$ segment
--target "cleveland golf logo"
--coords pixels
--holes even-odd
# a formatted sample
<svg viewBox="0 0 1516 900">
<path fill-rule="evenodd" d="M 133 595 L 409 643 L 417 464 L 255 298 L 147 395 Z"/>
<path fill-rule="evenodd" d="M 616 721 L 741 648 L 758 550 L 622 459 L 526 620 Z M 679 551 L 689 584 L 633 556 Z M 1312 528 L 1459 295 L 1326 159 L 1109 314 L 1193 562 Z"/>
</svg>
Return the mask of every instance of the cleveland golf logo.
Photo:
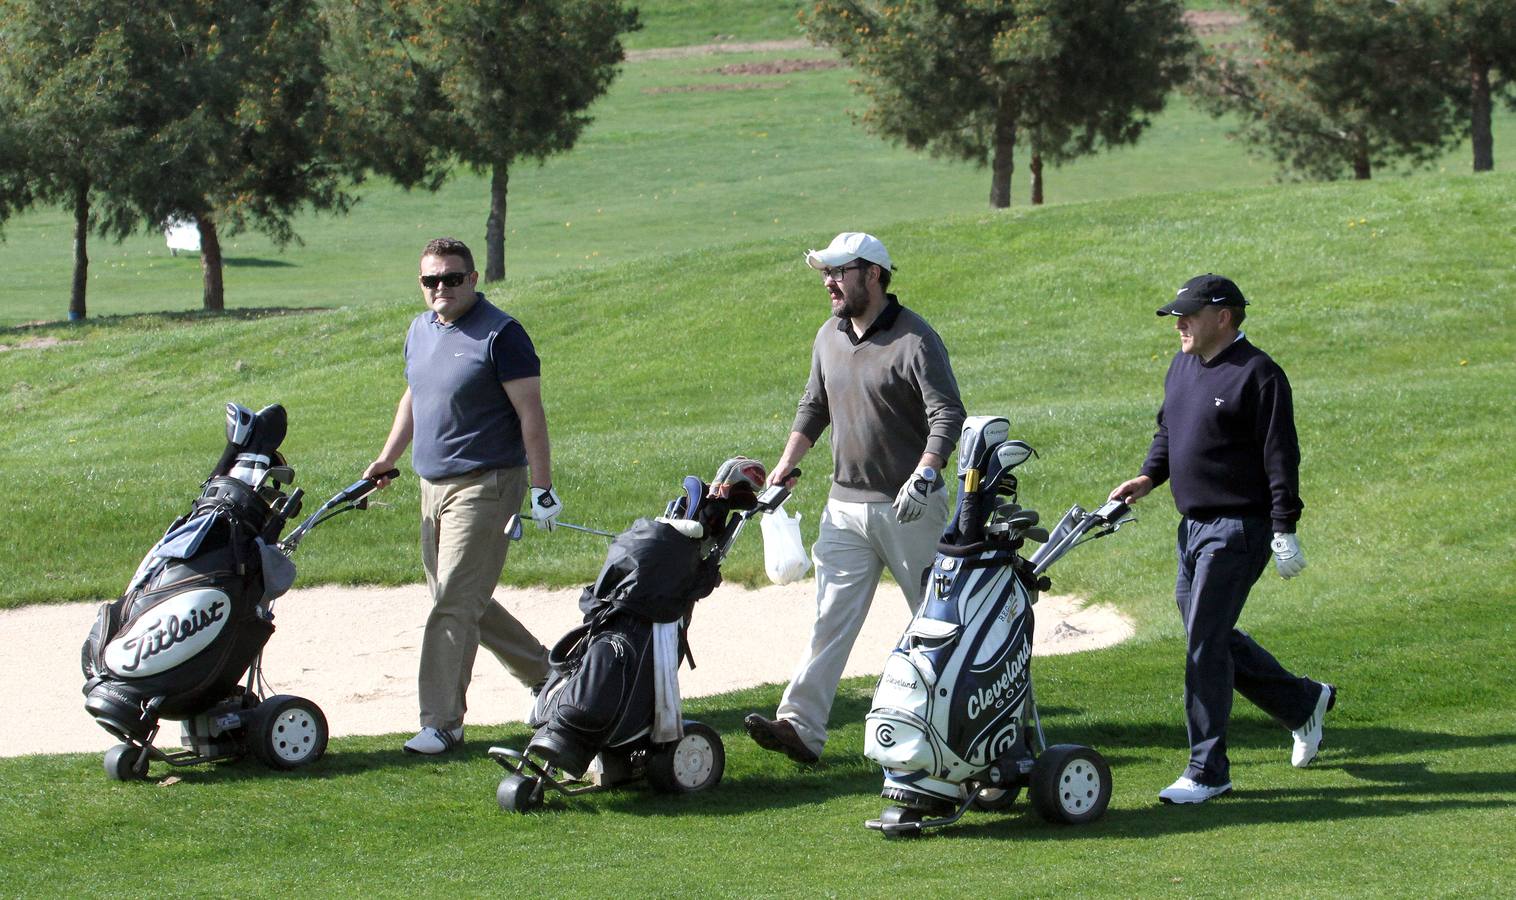
<svg viewBox="0 0 1516 900">
<path fill-rule="evenodd" d="M 155 607 L 150 614 L 141 618 L 126 632 L 108 645 L 105 652 L 105 663 L 110 670 L 119 674 L 142 677 L 164 671 L 196 655 L 215 639 L 225 625 L 229 596 L 218 589 L 200 589 L 176 595 Z"/>
<path fill-rule="evenodd" d="M 998 678 L 994 681 L 973 691 L 967 703 L 966 712 L 971 720 L 976 719 L 986 711 L 998 708 L 1011 697 L 1014 692 L 1012 688 L 1023 681 L 1026 673 L 1026 666 L 1031 654 L 1031 642 L 1024 642 L 1019 653 L 1005 662 Z"/>
</svg>

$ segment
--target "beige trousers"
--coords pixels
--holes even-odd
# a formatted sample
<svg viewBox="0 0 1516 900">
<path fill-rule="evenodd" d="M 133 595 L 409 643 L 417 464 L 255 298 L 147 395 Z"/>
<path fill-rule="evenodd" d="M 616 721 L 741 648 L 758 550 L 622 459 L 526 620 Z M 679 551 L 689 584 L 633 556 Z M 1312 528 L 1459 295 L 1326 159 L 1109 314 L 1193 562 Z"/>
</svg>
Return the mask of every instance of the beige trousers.
<svg viewBox="0 0 1516 900">
<path fill-rule="evenodd" d="M 492 598 L 506 559 L 510 540 L 503 530 L 510 516 L 519 512 L 528 485 L 525 467 L 481 471 L 438 481 L 421 480 L 421 554 L 433 605 L 426 624 L 422 642 L 418 687 L 421 725 L 448 731 L 463 725 L 467 693 L 478 647 L 483 643 L 521 683 L 534 687 L 548 672 L 548 649 Z"/>
<path fill-rule="evenodd" d="M 948 490 L 932 491 L 925 514 L 911 523 L 897 523 L 891 502 L 851 502 L 829 499 L 822 515 L 819 537 L 812 549 L 817 584 L 816 611 L 809 646 L 779 704 L 776 716 L 789 720 L 808 749 L 819 755 L 828 737 L 827 724 L 842 672 L 865 620 L 884 569 L 889 568 L 912 614 L 921 604 L 921 575 L 935 559 L 936 546 L 948 518 Z"/>
</svg>

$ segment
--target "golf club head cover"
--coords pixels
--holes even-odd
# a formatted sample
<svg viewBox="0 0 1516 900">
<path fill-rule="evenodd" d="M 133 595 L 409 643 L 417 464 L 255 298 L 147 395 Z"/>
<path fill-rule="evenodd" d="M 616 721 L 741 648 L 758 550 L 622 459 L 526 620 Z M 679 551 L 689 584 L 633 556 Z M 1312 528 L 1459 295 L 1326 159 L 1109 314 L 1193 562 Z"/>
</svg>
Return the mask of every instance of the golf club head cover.
<svg viewBox="0 0 1516 900">
<path fill-rule="evenodd" d="M 755 493 L 762 489 L 767 479 L 767 471 L 763 464 L 753 459 L 742 456 L 737 456 L 729 459 L 720 466 L 711 484 L 712 488 L 745 486 Z"/>
<path fill-rule="evenodd" d="M 1276 532 L 1271 543 L 1271 548 L 1275 557 L 1276 569 L 1282 578 L 1287 579 L 1295 577 L 1307 566 L 1296 535 L 1292 533 L 1282 533 Z"/>
<path fill-rule="evenodd" d="M 531 487 L 531 513 L 535 524 L 538 529 L 554 530 L 557 519 L 561 512 L 562 504 L 551 485 L 546 488 Z"/>
</svg>

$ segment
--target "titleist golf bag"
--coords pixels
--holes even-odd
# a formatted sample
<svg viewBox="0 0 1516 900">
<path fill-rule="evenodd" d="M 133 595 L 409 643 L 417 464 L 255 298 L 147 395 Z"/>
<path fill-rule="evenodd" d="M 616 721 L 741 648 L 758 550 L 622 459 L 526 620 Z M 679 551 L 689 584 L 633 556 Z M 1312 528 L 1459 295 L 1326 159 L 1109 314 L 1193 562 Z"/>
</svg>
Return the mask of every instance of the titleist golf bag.
<svg viewBox="0 0 1516 900">
<path fill-rule="evenodd" d="M 255 413 L 238 404 L 227 404 L 227 446 L 198 497 L 149 551 L 119 598 L 102 604 L 81 652 L 86 709 L 103 728 L 124 742 L 106 754 L 106 773 L 117 780 L 145 776 L 150 759 L 185 765 L 240 756 L 250 750 L 272 767 L 293 768 L 314 761 L 324 753 L 327 731 L 323 714 L 311 701 L 283 695 L 262 699 L 255 691 L 260 653 L 274 630 L 272 603 L 292 586 L 296 568 L 290 557 L 303 534 L 324 519 L 358 505 L 377 484 L 362 480 L 332 499 L 281 543 L 278 538 L 288 520 L 300 511 L 302 491 L 282 492 L 295 476 L 278 452 L 287 428 L 285 409 L 275 404 Z M 152 746 L 161 719 L 184 720 L 184 753 L 166 754 Z"/>
<path fill-rule="evenodd" d="M 865 755 L 885 768 L 883 797 L 901 804 L 868 825 L 894 836 L 954 822 L 973 803 L 988 810 L 1008 806 L 1023 785 L 1031 784 L 1033 799 L 1045 816 L 1070 823 L 1099 817 L 1109 797 L 1109 770 L 1094 750 L 1068 745 L 1046 749 L 1036 711 L 1031 676 L 1033 603 L 1051 584 L 1043 572 L 1092 529 L 1086 540 L 1110 533 L 1124 523 L 1125 505 L 1114 502 L 1089 515 L 1076 505 L 1050 534 L 1038 526 L 1038 513 L 1016 505 L 1017 485 L 1012 470 L 1036 453 L 1027 443 L 1008 439 L 1008 421 L 1002 417 L 975 416 L 966 421 L 959 447 L 960 490 L 957 511 L 944 533 L 932 568 L 924 574 L 924 600 L 885 664 L 865 726 Z M 1060 794 L 1052 782 L 1067 777 L 1078 781 L 1079 790 Z M 1028 539 L 1044 545 L 1027 559 L 1020 552 Z M 929 819 L 925 816 L 952 813 L 949 819 Z"/>
<path fill-rule="evenodd" d="M 676 671 L 684 659 L 694 665 L 686 635 L 694 604 L 711 593 L 721 582 L 720 566 L 746 520 L 758 511 L 775 509 L 789 491 L 774 487 L 757 496 L 766 476 L 761 464 L 739 457 L 724 465 L 715 480 L 730 486 L 728 497 L 708 497 L 710 486 L 694 475 L 683 479 L 684 494 L 667 504 L 663 517 L 639 520 L 614 538 L 599 576 L 580 596 L 584 622 L 565 635 L 550 651 L 551 671 L 536 700 L 528 724 L 537 729 L 523 753 L 498 746 L 489 752 L 509 773 L 496 792 L 502 808 L 521 811 L 540 804 L 544 786 L 572 794 L 605 787 L 646 775 L 657 789 L 688 793 L 714 785 L 721 777 L 725 755 L 718 734 L 703 724 L 683 719 Z"/>
</svg>

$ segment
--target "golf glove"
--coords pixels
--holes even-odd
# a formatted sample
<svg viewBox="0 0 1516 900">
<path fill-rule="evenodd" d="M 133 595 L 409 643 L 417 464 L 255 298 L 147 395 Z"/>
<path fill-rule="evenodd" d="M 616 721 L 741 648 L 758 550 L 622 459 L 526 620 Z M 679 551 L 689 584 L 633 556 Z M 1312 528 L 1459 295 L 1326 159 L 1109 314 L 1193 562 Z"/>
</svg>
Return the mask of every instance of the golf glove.
<svg viewBox="0 0 1516 900">
<path fill-rule="evenodd" d="M 561 511 L 561 502 L 552 487 L 544 489 L 535 487 L 531 488 L 531 511 L 534 522 L 537 528 L 551 531 L 555 527 L 556 521 Z"/>
<path fill-rule="evenodd" d="M 1281 533 L 1275 532 L 1271 545 L 1278 572 L 1282 578 L 1289 579 L 1299 574 L 1307 566 L 1295 533 Z"/>
<path fill-rule="evenodd" d="M 929 494 L 935 485 L 938 477 L 935 469 L 929 466 L 919 466 L 900 488 L 893 505 L 897 522 L 908 523 L 919 519 L 925 510 Z"/>
</svg>

